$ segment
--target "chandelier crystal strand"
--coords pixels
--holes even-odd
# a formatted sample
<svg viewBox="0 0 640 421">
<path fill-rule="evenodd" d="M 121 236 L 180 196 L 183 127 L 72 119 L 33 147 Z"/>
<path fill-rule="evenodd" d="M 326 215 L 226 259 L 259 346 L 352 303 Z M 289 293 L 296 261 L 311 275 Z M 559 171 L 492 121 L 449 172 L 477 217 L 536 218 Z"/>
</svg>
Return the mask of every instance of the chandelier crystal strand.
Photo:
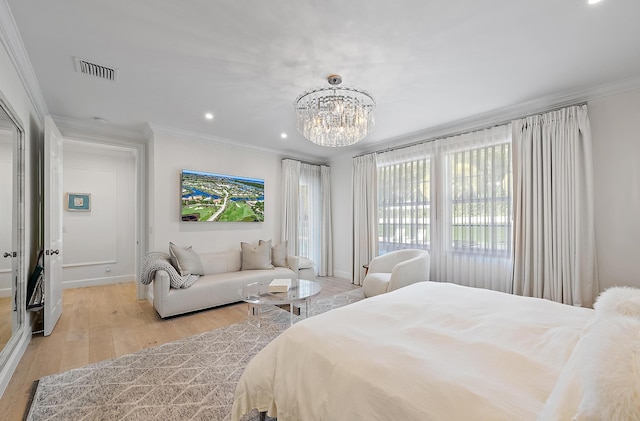
<svg viewBox="0 0 640 421">
<path fill-rule="evenodd" d="M 299 96 L 295 102 L 297 117 L 297 130 L 309 140 L 321 146 L 332 147 L 350 146 L 365 138 L 374 125 L 373 111 L 375 107 L 375 102 L 371 95 L 360 89 L 335 86 L 342 81 L 339 76 L 331 75 L 329 79 L 330 87 L 323 87 L 308 91 Z"/>
</svg>

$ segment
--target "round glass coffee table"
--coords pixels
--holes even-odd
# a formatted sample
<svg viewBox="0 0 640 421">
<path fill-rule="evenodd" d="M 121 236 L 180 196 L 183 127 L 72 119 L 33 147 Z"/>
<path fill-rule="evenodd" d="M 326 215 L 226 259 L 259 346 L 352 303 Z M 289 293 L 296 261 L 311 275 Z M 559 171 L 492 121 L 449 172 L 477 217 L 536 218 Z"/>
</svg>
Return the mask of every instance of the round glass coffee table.
<svg viewBox="0 0 640 421">
<path fill-rule="evenodd" d="M 294 308 L 294 304 L 298 304 L 299 309 L 304 304 L 305 317 L 309 315 L 309 303 L 311 298 L 317 295 L 321 292 L 321 287 L 317 282 L 304 279 L 292 279 L 290 289 L 286 292 L 269 292 L 269 286 L 272 280 L 247 283 L 239 292 L 241 299 L 248 304 L 248 313 L 250 318 L 257 318 L 258 326 L 260 323 L 260 316 L 265 306 L 277 306 L 288 305 L 291 316 L 291 320 L 293 323 Z"/>
</svg>

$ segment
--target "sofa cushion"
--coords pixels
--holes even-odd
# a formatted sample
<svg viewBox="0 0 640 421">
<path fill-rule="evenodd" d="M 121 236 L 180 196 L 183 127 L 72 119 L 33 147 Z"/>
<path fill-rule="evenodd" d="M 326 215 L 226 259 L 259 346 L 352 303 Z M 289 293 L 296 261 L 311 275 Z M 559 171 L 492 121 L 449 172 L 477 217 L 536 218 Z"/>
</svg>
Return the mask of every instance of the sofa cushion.
<svg viewBox="0 0 640 421">
<path fill-rule="evenodd" d="M 230 250 L 213 252 L 199 253 L 202 264 L 204 269 L 205 275 L 220 273 L 241 271 L 241 252 L 238 248 L 233 250 Z"/>
<path fill-rule="evenodd" d="M 194 275 L 204 275 L 204 270 L 199 256 L 192 248 L 192 246 L 186 247 L 182 247 L 170 242 L 169 247 L 170 254 L 172 263 L 181 276 L 185 276 L 189 274 Z"/>
<path fill-rule="evenodd" d="M 256 270 L 273 269 L 273 265 L 271 263 L 271 240 L 258 245 L 254 245 L 243 242 L 241 243 L 242 257 L 242 261 L 241 270 Z"/>
</svg>

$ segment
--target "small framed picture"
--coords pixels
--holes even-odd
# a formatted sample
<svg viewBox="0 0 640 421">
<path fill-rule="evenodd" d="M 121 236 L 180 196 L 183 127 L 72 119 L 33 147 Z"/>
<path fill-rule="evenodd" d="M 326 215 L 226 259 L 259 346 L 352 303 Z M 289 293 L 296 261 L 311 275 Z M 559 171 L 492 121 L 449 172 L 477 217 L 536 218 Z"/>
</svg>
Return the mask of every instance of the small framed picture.
<svg viewBox="0 0 640 421">
<path fill-rule="evenodd" d="M 91 193 L 66 193 L 65 198 L 66 210 L 73 211 L 91 211 L 91 206 L 90 202 L 91 198 Z"/>
</svg>

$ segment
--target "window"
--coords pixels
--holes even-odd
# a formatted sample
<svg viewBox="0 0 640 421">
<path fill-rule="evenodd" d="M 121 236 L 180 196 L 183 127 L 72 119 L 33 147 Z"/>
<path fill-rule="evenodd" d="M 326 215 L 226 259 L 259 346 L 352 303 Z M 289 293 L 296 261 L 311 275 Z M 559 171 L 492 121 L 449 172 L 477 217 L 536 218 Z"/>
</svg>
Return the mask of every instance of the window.
<svg viewBox="0 0 640 421">
<path fill-rule="evenodd" d="M 452 250 L 458 252 L 503 256 L 510 254 L 511 242 L 512 200 L 511 150 L 510 142 L 496 145 L 450 153 L 445 156 L 447 199 L 446 223 L 448 234 L 448 246 Z"/>
<path fill-rule="evenodd" d="M 316 262 L 320 262 L 320 253 L 321 247 L 320 243 L 321 227 L 321 196 L 320 167 L 306 164 L 302 164 L 300 172 L 299 183 L 298 231 L 298 248 L 297 255 L 307 257 Z"/>
<path fill-rule="evenodd" d="M 378 232 L 378 248 L 381 255 L 397 249 L 418 248 L 429 250 L 431 267 L 428 279 L 471 286 L 488 288 L 507 292 L 511 289 L 512 265 L 512 196 L 511 125 L 503 125 L 480 131 L 473 132 L 377 154 Z"/>
</svg>

